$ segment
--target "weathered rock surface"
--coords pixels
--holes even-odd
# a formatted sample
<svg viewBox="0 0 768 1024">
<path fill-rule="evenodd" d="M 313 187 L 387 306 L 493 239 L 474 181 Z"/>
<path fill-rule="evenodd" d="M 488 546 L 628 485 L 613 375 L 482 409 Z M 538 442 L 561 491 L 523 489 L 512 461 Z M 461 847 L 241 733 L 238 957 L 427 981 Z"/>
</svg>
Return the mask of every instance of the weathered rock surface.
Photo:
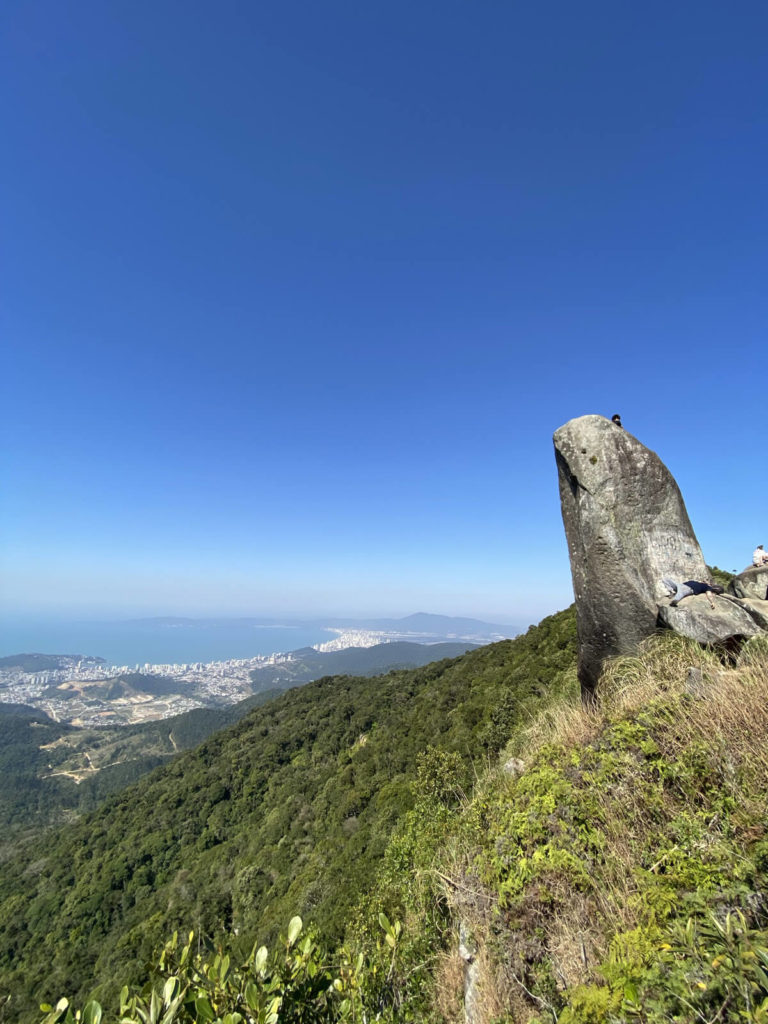
<svg viewBox="0 0 768 1024">
<path fill-rule="evenodd" d="M 749 568 L 733 578 L 730 582 L 727 589 L 730 594 L 740 598 L 752 598 L 765 601 L 768 597 L 768 566 L 757 568 Z"/>
<path fill-rule="evenodd" d="M 763 630 L 768 631 L 768 600 L 748 599 L 738 599 L 739 604 Z M 736 597 L 730 599 L 736 601 Z"/>
<path fill-rule="evenodd" d="M 477 944 L 465 922 L 461 920 L 459 935 L 459 955 L 464 961 L 464 1016 L 465 1024 L 478 1024 L 483 1019 L 479 1003 L 478 983 L 479 979 L 479 965 L 477 961 Z"/>
<path fill-rule="evenodd" d="M 588 415 L 570 421 L 554 433 L 563 520 L 567 537 L 576 603 L 580 647 L 578 672 L 583 694 L 592 695 L 605 658 L 632 651 L 639 642 L 656 631 L 660 604 L 669 597 L 660 581 L 664 576 L 683 581 L 691 579 L 709 581 L 709 574 L 677 484 L 658 456 L 627 432 L 602 416 Z"/>
<path fill-rule="evenodd" d="M 746 608 L 741 606 L 737 601 L 716 595 L 697 595 L 684 598 L 677 606 L 663 605 L 659 606 L 659 619 L 662 624 L 680 634 L 703 644 L 723 644 L 735 639 L 746 639 L 764 632 Z M 709 603 L 708 596 L 711 597 L 714 608 Z"/>
</svg>

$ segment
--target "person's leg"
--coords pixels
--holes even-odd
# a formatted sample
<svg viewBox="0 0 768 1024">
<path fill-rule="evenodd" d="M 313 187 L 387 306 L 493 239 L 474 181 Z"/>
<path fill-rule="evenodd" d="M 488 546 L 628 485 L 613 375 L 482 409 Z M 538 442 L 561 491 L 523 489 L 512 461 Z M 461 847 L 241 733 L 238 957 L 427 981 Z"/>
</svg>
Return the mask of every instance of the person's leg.
<svg viewBox="0 0 768 1024">
<path fill-rule="evenodd" d="M 675 607 L 684 598 L 693 594 L 693 590 L 685 583 L 678 583 L 676 586 L 676 592 L 669 604 Z"/>
</svg>

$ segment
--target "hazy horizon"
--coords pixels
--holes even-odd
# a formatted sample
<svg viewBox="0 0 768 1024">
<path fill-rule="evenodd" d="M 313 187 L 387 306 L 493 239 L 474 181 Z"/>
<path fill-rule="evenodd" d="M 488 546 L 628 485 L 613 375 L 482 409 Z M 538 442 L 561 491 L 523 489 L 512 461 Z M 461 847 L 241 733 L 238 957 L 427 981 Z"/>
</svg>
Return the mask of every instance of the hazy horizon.
<svg viewBox="0 0 768 1024">
<path fill-rule="evenodd" d="M 225 617 L 210 619 L 167 617 L 132 619 L 71 619 L 7 618 L 0 622 L 0 657 L 22 654 L 80 655 L 104 658 L 111 665 L 132 665 L 205 662 L 239 659 L 295 650 L 336 639 L 345 620 L 349 627 L 377 628 L 387 621 L 397 622 L 403 620 L 386 617 L 357 619 L 328 616 L 327 619 L 288 619 L 270 621 L 266 618 Z M 480 621 L 480 628 L 475 635 L 489 641 L 492 637 L 490 630 L 482 630 L 483 624 L 512 637 L 523 629 L 521 624 Z M 440 617 L 445 620 L 446 632 L 451 632 L 451 617 Z M 434 637 L 442 640 L 446 634 L 437 632 Z M 414 633 L 414 639 L 424 638 L 424 634 Z M 456 617 L 456 630 L 461 619 Z"/>
<path fill-rule="evenodd" d="M 112 613 L 86 613 L 74 615 L 66 611 L 45 614 L 35 611 L 6 613 L 0 620 L 0 638 L 4 626 L 20 623 L 29 624 L 35 623 L 80 624 L 100 623 L 113 624 L 132 624 L 144 622 L 176 621 L 194 623 L 244 622 L 278 628 L 281 623 L 290 626 L 300 623 L 333 624 L 337 622 L 402 621 L 417 615 L 426 615 L 449 619 L 470 619 L 490 625 L 518 626 L 521 620 L 520 616 L 501 616 L 435 612 L 420 609 L 403 613 L 379 612 L 362 613 L 356 612 L 330 612 L 323 614 L 315 612 L 310 614 L 288 613 L 281 615 L 254 612 L 246 613 L 199 614 L 195 615 L 165 612 L 131 615 Z M 551 614 L 559 609 L 554 608 L 544 614 Z"/>
</svg>

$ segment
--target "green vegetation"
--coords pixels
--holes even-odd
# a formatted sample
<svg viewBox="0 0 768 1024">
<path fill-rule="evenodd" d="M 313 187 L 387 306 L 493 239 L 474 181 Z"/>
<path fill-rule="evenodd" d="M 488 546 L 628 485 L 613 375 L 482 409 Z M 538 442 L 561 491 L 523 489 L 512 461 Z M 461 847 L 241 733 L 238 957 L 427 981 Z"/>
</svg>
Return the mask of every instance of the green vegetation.
<svg viewBox="0 0 768 1024">
<path fill-rule="evenodd" d="M 0 882 L 0 987 L 14 994 L 5 1014 L 11 1018 L 29 1014 L 36 998 L 52 1000 L 63 992 L 82 1000 L 92 989 L 104 1000 L 117 996 L 117 979 L 141 979 L 152 953 L 171 932 L 193 929 L 208 946 L 230 932 L 273 940 L 279 924 L 300 912 L 331 945 L 341 939 L 390 842 L 394 828 L 414 805 L 420 759 L 430 747 L 456 756 L 461 785 L 467 790 L 474 776 L 484 772 L 514 727 L 527 721 L 558 692 L 575 690 L 576 637 L 573 610 L 552 616 L 520 638 L 476 650 L 460 658 L 374 678 L 327 677 L 280 696 L 110 800 L 100 810 L 50 837 L 42 848 L 6 861 Z"/>
<path fill-rule="evenodd" d="M 376 978 L 376 969 L 361 955 L 354 956 L 345 948 L 330 957 L 312 931 L 303 935 L 303 920 L 295 916 L 271 957 L 266 946 L 255 946 L 244 960 L 233 960 L 227 952 L 204 955 L 194 949 L 194 933 L 190 933 L 186 944 L 181 946 L 175 933 L 152 968 L 154 978 L 141 994 L 124 987 L 119 995 L 119 1019 L 122 1024 L 146 1024 L 162 1020 L 163 1024 L 188 1024 L 220 1021 L 235 1024 L 248 1020 L 262 1024 L 329 1024 L 378 1018 L 391 1007 L 393 988 L 390 977 Z M 100 1024 L 103 1014 L 100 1003 L 90 1000 L 81 1013 L 72 1009 L 64 998 L 54 1007 L 43 1005 L 44 1024 Z M 392 925 L 382 916 L 383 937 L 392 949 L 392 965 L 396 959 L 399 924 Z"/>
<path fill-rule="evenodd" d="M 635 658 L 618 659 L 604 674 L 599 705 L 584 709 L 574 686 L 573 614 L 555 615 L 516 641 L 484 648 L 455 661 L 372 680 L 327 679 L 281 697 L 92 815 L 5 888 L 0 948 L 11 947 L 4 966 L 10 1017 L 31 1013 L 24 992 L 46 999 L 75 995 L 80 1014 L 65 1001 L 43 1010 L 46 1024 L 214 1022 L 373 1021 L 462 1022 L 469 959 L 473 1015 L 483 1024 L 571 1024 L 768 1022 L 768 644 L 752 640 L 735 666 L 670 633 L 654 637 Z M 287 920 L 298 909 L 311 927 L 293 917 L 285 940 L 276 938 L 275 922 Z M 160 945 L 182 922 L 196 937 Z M 159 826 L 141 832 L 137 819 L 153 815 Z"/>
<path fill-rule="evenodd" d="M 730 572 L 723 570 L 716 566 L 708 566 L 712 578 L 712 582 L 727 587 L 728 583 L 734 578 L 735 573 Z"/>
<path fill-rule="evenodd" d="M 213 733 L 238 721 L 255 707 L 261 706 L 280 691 L 266 691 L 229 707 L 220 709 L 197 709 L 159 721 L 133 726 L 86 729 L 55 722 L 44 713 L 24 705 L 0 703 L 0 771 L 3 781 L 0 797 L 1 851 L 6 855 L 26 838 L 37 844 L 40 827 L 72 820 L 73 815 L 95 810 L 108 795 L 119 791 L 182 751 L 196 746 Z"/>
<path fill-rule="evenodd" d="M 0 703 L 0 767 L 5 782 L 0 797 L 0 853 L 6 854 L 26 835 L 36 842 L 38 828 L 70 820 L 74 816 L 96 809 L 107 796 L 120 791 L 181 751 L 197 746 L 215 732 L 237 722 L 253 708 L 262 705 L 284 690 L 333 673 L 373 675 L 389 669 L 417 667 L 439 659 L 456 657 L 474 646 L 463 642 L 428 645 L 405 642 L 331 652 L 318 652 L 310 648 L 298 653 L 302 656 L 283 664 L 258 668 L 251 672 L 254 695 L 234 705 L 217 708 L 202 708 L 149 723 L 92 728 L 64 725 L 27 706 Z M 159 697 L 185 691 L 186 685 L 167 677 L 136 672 L 123 674 L 88 687 L 89 696 L 104 702 L 141 693 Z M 32 654 L 3 659 L 9 664 L 33 671 L 57 667 L 69 657 Z M 61 700 L 78 697 L 78 689 L 63 690 L 54 684 L 43 694 Z"/>
<path fill-rule="evenodd" d="M 640 1020 L 654 1024 L 670 1021 L 768 1020 L 768 649 L 752 642 L 738 667 L 725 669 L 714 655 L 669 634 L 652 639 L 640 657 L 616 661 L 604 677 L 601 708 L 590 711 L 565 703 L 555 706 L 530 730 L 514 734 L 507 753 L 526 757 L 526 769 L 514 779 L 498 771 L 487 776 L 443 847 L 442 895 L 478 945 L 476 999 L 486 1020 L 559 1021 L 563 1024 Z M 445 979 L 435 978 L 436 992 Z"/>
<path fill-rule="evenodd" d="M 415 668 L 443 659 L 457 657 L 477 646 L 466 642 L 447 642 L 428 645 L 404 641 L 378 644 L 368 648 L 346 648 L 338 651 L 320 652 L 308 647 L 294 652 L 292 661 L 258 667 L 250 672 L 250 679 L 256 692 L 268 687 L 287 689 L 325 676 L 338 675 L 372 676 L 395 669 Z"/>
</svg>

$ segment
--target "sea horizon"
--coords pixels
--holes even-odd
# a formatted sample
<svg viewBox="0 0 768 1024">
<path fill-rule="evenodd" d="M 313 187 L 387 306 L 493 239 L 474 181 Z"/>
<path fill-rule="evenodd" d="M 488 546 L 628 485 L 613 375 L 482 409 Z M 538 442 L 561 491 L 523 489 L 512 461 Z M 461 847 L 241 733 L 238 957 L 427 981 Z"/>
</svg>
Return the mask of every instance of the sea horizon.
<svg viewBox="0 0 768 1024">
<path fill-rule="evenodd" d="M 107 665 L 133 667 L 137 665 L 182 664 L 243 659 L 291 651 L 328 641 L 337 634 L 319 624 L 281 622 L 277 620 L 267 623 L 244 619 L 173 619 L 167 617 L 109 620 L 66 620 L 28 617 L 4 620 L 0 625 L 0 657 L 32 653 L 52 655 L 78 655 L 102 658 Z"/>
</svg>

